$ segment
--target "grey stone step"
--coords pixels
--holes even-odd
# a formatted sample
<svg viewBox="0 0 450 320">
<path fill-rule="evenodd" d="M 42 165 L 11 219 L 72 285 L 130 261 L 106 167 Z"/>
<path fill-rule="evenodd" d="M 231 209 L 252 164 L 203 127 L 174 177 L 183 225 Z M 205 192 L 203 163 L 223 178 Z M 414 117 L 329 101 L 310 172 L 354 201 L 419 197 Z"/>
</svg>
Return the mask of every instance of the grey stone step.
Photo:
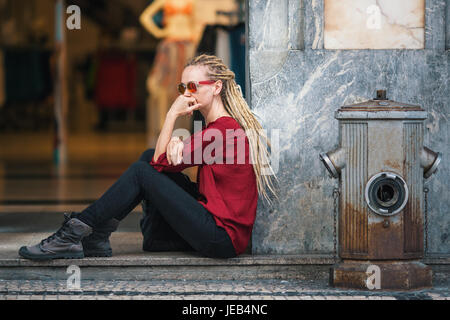
<svg viewBox="0 0 450 320">
<path fill-rule="evenodd" d="M 33 224 L 28 220 L 20 220 L 26 216 L 31 219 L 32 214 L 7 216 L 3 214 L 2 218 L 8 222 L 8 229 L 0 233 L 0 280 L 66 280 L 71 275 L 66 272 L 68 267 L 74 265 L 80 267 L 82 280 L 121 280 L 125 281 L 142 280 L 242 280 L 273 279 L 328 281 L 330 267 L 336 262 L 331 254 L 301 255 L 245 255 L 232 259 L 213 259 L 202 257 L 192 252 L 174 252 L 150 253 L 142 251 L 142 236 L 137 227 L 140 214 L 135 212 L 121 224 L 119 231 L 112 234 L 111 241 L 114 256 L 110 258 L 89 258 L 74 260 L 58 260 L 38 262 L 22 259 L 18 255 L 19 248 L 24 245 L 34 245 L 54 232 L 61 222 L 61 214 L 55 219 L 53 214 L 40 214 L 38 219 Z M 423 261 L 433 267 L 435 283 L 447 284 L 450 272 L 450 258 L 443 256 L 432 256 Z"/>
<path fill-rule="evenodd" d="M 142 234 L 123 225 L 121 231 L 113 233 L 111 237 L 111 245 L 113 249 L 113 257 L 107 258 L 90 258 L 66 260 L 32 261 L 20 258 L 18 251 L 21 246 L 33 245 L 50 235 L 52 231 L 39 228 L 40 232 L 13 232 L 24 230 L 20 228 L 0 233 L 0 279 L 31 280 L 44 280 L 48 279 L 59 280 L 68 279 L 67 268 L 72 265 L 79 266 L 85 280 L 138 280 L 161 279 L 217 280 L 250 279 L 327 279 L 329 266 L 334 263 L 334 259 L 327 255 L 297 256 L 299 255 L 283 256 L 244 255 L 233 259 L 213 259 L 202 257 L 193 252 L 174 252 L 152 253 L 142 251 Z"/>
<path fill-rule="evenodd" d="M 329 277 L 329 269 L 335 262 L 335 258 L 325 255 L 245 255 L 232 259 L 212 259 L 199 256 L 195 253 L 185 252 L 172 252 L 156 253 L 137 252 L 133 253 L 120 253 L 110 258 L 91 258 L 68 260 L 58 260 L 38 262 L 17 258 L 0 258 L 0 280 L 66 280 L 72 274 L 68 272 L 68 266 L 76 266 L 80 268 L 82 280 L 120 280 L 124 281 L 169 280 L 253 280 L 272 279 L 326 281 Z M 434 285 L 449 285 L 450 263 L 442 263 L 442 259 L 429 259 L 425 261 L 431 265 L 434 273 Z"/>
<path fill-rule="evenodd" d="M 103 258 L 88 258 L 80 260 L 57 260 L 45 263 L 20 260 L 0 260 L 0 280 L 67 280 L 72 273 L 68 271 L 68 267 L 74 265 L 80 267 L 81 279 L 88 280 L 146 281 L 151 280 L 262 280 L 266 279 L 291 280 L 327 281 L 332 263 L 332 259 L 328 258 L 296 256 L 242 256 L 238 258 L 225 260 L 208 259 L 185 253 L 149 253 L 145 257 L 131 256 L 125 256 L 107 259 Z M 432 265 L 434 274 L 433 285 L 450 286 L 449 273 L 450 269 L 448 265 Z"/>
<path fill-rule="evenodd" d="M 0 259 L 0 279 L 7 280 L 63 280 L 68 278 L 67 268 L 74 265 L 80 268 L 82 280 L 174 280 L 243 280 L 266 279 L 318 279 L 323 280 L 328 278 L 329 268 L 335 260 L 329 257 L 315 256 L 257 256 L 245 255 L 232 259 L 212 259 L 199 256 L 194 253 L 182 252 L 169 252 L 165 253 L 149 253 L 122 255 L 109 258 L 91 258 L 68 260 L 56 260 L 44 262 L 38 262 L 21 259 Z"/>
</svg>

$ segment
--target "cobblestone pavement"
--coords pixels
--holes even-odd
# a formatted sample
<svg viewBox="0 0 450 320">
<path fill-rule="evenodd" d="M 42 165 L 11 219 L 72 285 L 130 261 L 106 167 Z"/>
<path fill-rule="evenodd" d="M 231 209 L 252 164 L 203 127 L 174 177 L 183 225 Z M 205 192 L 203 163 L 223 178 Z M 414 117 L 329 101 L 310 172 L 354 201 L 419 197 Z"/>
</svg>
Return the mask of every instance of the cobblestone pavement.
<svg viewBox="0 0 450 320">
<path fill-rule="evenodd" d="M 177 280 L 137 281 L 81 281 L 79 289 L 69 289 L 66 281 L 10 280 L 0 280 L 0 300 L 136 300 L 450 300 L 450 289 L 446 287 L 437 287 L 430 289 L 404 292 L 344 290 L 331 288 L 325 283 L 295 280 L 218 281 L 189 281 Z"/>
</svg>

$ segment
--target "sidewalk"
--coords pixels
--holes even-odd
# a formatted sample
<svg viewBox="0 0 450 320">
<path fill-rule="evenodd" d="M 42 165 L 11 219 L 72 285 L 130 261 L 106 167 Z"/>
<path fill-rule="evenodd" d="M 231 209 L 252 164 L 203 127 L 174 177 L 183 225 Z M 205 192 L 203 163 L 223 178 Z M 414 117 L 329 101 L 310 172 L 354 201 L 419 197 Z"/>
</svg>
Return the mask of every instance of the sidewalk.
<svg viewBox="0 0 450 320">
<path fill-rule="evenodd" d="M 170 280 L 140 281 L 81 281 L 79 290 L 68 290 L 66 281 L 42 281 L 32 280 L 26 281 L 20 280 L 8 281 L 0 280 L 0 300 L 450 300 L 450 289 L 442 287 L 437 287 L 430 289 L 416 291 L 400 292 L 342 290 L 329 287 L 325 281 L 295 280 L 263 280 L 241 281 L 192 281 Z"/>
</svg>

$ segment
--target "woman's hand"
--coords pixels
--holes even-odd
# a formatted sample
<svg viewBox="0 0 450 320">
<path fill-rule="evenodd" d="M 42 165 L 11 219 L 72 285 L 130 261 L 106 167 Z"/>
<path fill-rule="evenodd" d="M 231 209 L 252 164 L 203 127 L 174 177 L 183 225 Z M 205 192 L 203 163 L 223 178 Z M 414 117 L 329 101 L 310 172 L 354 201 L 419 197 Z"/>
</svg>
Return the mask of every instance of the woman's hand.
<svg viewBox="0 0 450 320">
<path fill-rule="evenodd" d="M 173 137 L 167 146 L 166 155 L 169 165 L 176 165 L 174 166 L 181 164 L 183 156 L 182 151 L 183 153 L 184 144 L 179 137 Z"/>
<path fill-rule="evenodd" d="M 194 111 L 202 107 L 197 102 L 195 98 L 181 95 L 175 100 L 168 112 L 156 144 L 154 158 L 155 162 L 161 154 L 166 153 L 169 164 L 180 164 L 182 160 L 182 152 L 184 145 L 179 138 L 172 138 L 171 139 L 177 117 L 187 115 L 192 115 Z"/>
<path fill-rule="evenodd" d="M 175 101 L 172 105 L 169 111 L 169 113 L 173 114 L 176 117 L 188 115 L 192 115 L 194 110 L 198 110 L 201 106 L 201 104 L 198 104 L 195 98 L 191 97 L 187 97 L 183 95 L 180 95 Z"/>
</svg>

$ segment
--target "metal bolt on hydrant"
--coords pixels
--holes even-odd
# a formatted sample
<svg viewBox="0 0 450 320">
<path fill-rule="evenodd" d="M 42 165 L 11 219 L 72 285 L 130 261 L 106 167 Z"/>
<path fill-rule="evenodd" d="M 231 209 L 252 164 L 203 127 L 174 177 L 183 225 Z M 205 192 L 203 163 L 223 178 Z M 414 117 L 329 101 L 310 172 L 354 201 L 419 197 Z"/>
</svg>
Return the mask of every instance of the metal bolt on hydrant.
<svg viewBox="0 0 450 320">
<path fill-rule="evenodd" d="M 396 289 L 405 290 L 432 287 L 432 269 L 419 261 L 424 257 L 424 200 L 423 187 L 424 179 L 428 178 L 436 171 L 441 159 L 441 155 L 423 146 L 424 122 L 428 113 L 420 107 L 388 100 L 384 90 L 377 90 L 377 98 L 363 103 L 342 107 L 334 114 L 339 123 L 340 148 L 331 152 L 321 153 L 320 158 L 333 178 L 340 178 L 339 211 L 339 257 L 343 260 L 332 267 L 330 277 L 331 285 L 342 288 L 377 289 Z"/>
</svg>

